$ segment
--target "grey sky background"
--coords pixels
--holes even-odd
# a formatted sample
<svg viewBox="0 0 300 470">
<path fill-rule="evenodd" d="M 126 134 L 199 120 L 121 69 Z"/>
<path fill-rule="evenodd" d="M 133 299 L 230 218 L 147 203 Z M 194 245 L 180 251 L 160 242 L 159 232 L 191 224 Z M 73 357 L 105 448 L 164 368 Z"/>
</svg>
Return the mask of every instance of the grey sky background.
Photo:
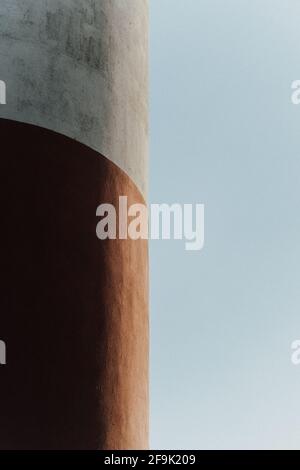
<svg viewBox="0 0 300 470">
<path fill-rule="evenodd" d="M 300 1 L 294 0 L 150 0 L 151 16 L 151 130 L 150 201 L 154 203 L 204 203 L 206 208 L 206 238 L 204 250 L 200 252 L 186 252 L 181 241 L 151 241 L 151 444 L 152 448 L 243 449 L 300 449 L 300 368 L 291 364 L 291 341 L 300 338 L 300 106 L 291 105 L 291 82 L 300 78 Z"/>
</svg>

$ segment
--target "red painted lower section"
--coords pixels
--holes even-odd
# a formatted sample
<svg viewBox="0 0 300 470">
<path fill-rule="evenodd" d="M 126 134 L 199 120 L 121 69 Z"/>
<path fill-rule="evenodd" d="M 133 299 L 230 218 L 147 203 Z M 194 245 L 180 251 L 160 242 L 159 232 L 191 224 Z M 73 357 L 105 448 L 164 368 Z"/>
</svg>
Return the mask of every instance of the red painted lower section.
<svg viewBox="0 0 300 470">
<path fill-rule="evenodd" d="M 143 202 L 143 198 L 131 180 L 116 166 L 96 152 L 64 136 L 36 127 L 0 119 L 1 151 L 1 255 L 2 275 L 0 305 L 0 336 L 7 344 L 7 366 L 0 366 L 0 449 L 116 449 L 143 448 L 147 446 L 148 418 L 148 256 L 146 241 L 99 241 L 96 236 L 96 207 L 103 202 L 117 205 L 119 195 L 128 195 L 130 204 Z"/>
</svg>

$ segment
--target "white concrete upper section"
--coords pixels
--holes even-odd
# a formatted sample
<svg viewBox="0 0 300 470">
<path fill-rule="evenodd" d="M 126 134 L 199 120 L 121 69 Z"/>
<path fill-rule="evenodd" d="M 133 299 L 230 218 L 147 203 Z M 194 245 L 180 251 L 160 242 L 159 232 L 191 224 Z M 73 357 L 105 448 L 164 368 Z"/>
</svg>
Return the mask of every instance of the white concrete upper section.
<svg viewBox="0 0 300 470">
<path fill-rule="evenodd" d="M 6 81 L 7 93 L 7 105 L 0 105 L 0 117 L 33 124 L 53 130 L 75 139 L 91 147 L 110 159 L 130 176 L 145 196 L 147 189 L 148 128 L 148 9 L 147 0 L 0 0 L 0 80 Z"/>
</svg>

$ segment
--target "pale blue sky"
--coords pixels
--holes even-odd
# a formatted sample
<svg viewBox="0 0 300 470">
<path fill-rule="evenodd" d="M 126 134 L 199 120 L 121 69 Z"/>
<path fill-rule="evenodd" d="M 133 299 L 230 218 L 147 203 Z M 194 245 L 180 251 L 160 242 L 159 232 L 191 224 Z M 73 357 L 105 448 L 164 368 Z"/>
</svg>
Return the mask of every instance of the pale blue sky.
<svg viewBox="0 0 300 470">
<path fill-rule="evenodd" d="M 300 368 L 290 364 L 290 343 L 300 337 L 300 108 L 290 103 L 290 83 L 300 77 L 300 2 L 295 0 L 151 0 L 151 141 L 150 202 L 204 203 L 206 207 L 206 243 L 203 252 L 185 252 L 183 242 L 151 241 L 151 435 L 153 448 L 237 449 L 242 448 L 300 448 Z"/>
</svg>

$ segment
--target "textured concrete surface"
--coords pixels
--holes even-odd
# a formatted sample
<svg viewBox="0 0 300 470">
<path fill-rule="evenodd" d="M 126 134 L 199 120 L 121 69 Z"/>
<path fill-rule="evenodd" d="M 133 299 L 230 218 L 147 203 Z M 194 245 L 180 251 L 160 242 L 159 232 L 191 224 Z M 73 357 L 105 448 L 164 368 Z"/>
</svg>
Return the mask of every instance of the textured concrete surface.
<svg viewBox="0 0 300 470">
<path fill-rule="evenodd" d="M 148 444 L 148 254 L 146 241 L 116 240 L 100 241 L 96 236 L 96 208 L 102 203 L 118 204 L 119 195 L 127 195 L 129 204 L 143 202 L 147 189 L 147 54 L 147 0 L 0 0 L 0 78 L 7 84 L 7 104 L 0 107 L 1 154 L 0 164 L 3 183 L 0 187 L 1 200 L 3 204 L 1 242 L 5 280 L 1 287 L 0 306 L 1 333 L 8 346 L 8 362 L 0 373 L 0 449 L 119 449 L 146 448 Z"/>
<path fill-rule="evenodd" d="M 0 119 L 1 145 L 0 165 L 2 180 L 0 187 L 1 210 L 1 265 L 5 275 L 1 283 L 0 310 L 1 336 L 6 341 L 8 352 L 7 365 L 0 369 L 0 449 L 55 449 L 142 449 L 148 447 L 148 260 L 147 241 L 117 240 L 100 241 L 96 236 L 96 207 L 102 203 L 111 203 L 118 207 L 119 194 L 128 195 L 128 204 L 143 203 L 143 198 L 130 178 L 114 164 L 88 147 L 64 136 L 35 126 Z"/>
<path fill-rule="evenodd" d="M 0 106 L 0 117 L 30 123 L 56 131 L 84 143 L 109 158 L 130 176 L 145 196 L 147 191 L 147 143 L 148 125 L 147 118 L 148 54 L 147 37 L 148 9 L 147 0 L 0 0 L 0 79 L 7 82 L 7 106 Z"/>
</svg>

